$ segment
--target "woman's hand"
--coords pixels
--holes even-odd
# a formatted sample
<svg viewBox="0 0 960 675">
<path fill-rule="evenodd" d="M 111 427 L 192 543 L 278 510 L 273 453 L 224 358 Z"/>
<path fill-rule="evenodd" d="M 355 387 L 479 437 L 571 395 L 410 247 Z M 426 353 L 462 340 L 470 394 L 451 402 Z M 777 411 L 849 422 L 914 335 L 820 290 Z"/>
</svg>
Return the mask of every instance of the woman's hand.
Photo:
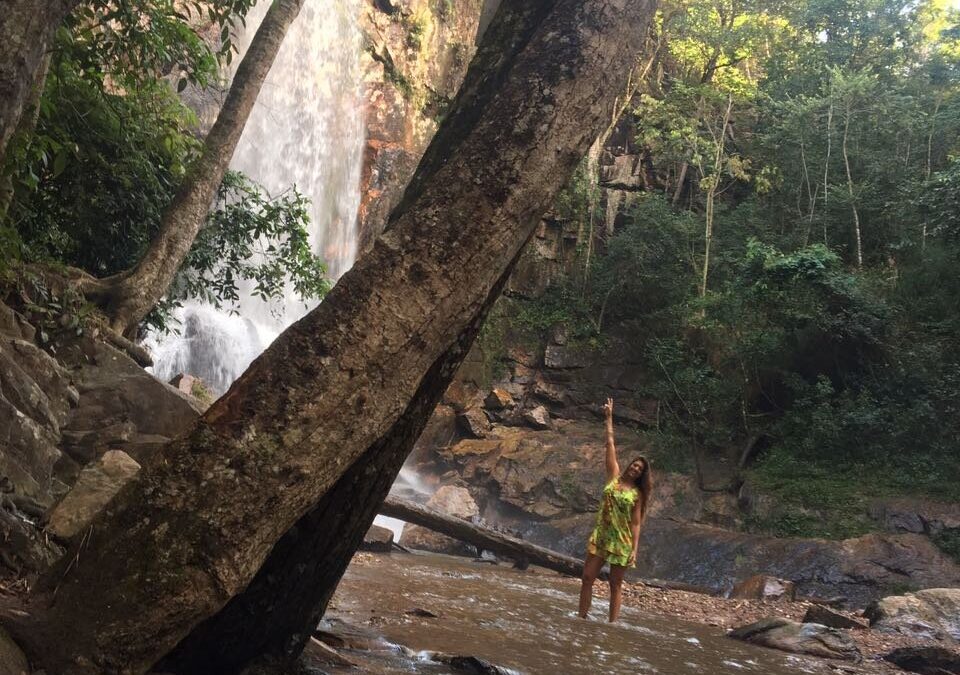
<svg viewBox="0 0 960 675">
<path fill-rule="evenodd" d="M 613 408 L 614 404 L 612 398 L 607 398 L 607 400 L 603 407 L 604 412 L 606 420 L 612 420 L 613 416 Z"/>
<path fill-rule="evenodd" d="M 636 562 L 637 555 L 637 551 L 635 548 L 631 553 L 629 557 L 627 562 L 627 566 L 634 566 Z"/>
</svg>

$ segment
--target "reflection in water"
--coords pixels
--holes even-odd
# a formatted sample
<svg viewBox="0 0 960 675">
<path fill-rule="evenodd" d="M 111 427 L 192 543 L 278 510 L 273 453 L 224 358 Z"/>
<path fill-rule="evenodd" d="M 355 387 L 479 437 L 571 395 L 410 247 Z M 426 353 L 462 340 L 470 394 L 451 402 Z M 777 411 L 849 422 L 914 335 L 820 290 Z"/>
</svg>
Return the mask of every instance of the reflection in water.
<svg viewBox="0 0 960 675">
<path fill-rule="evenodd" d="M 625 607 L 620 624 L 605 624 L 606 602 L 596 602 L 589 622 L 576 618 L 577 586 L 563 582 L 552 573 L 483 566 L 446 556 L 393 554 L 353 563 L 341 583 L 321 628 L 335 632 L 342 630 L 343 622 L 384 636 L 375 648 L 341 650 L 367 673 L 455 672 L 430 658 L 433 652 L 475 656 L 499 666 L 525 673 L 597 674 L 602 673 L 749 673 L 767 675 L 832 672 L 826 662 L 781 653 L 733 641 L 722 634 L 719 629 L 660 616 L 635 608 Z M 405 613 L 414 608 L 427 609 L 439 618 L 426 618 Z M 327 672 L 349 672 L 326 666 Z"/>
</svg>

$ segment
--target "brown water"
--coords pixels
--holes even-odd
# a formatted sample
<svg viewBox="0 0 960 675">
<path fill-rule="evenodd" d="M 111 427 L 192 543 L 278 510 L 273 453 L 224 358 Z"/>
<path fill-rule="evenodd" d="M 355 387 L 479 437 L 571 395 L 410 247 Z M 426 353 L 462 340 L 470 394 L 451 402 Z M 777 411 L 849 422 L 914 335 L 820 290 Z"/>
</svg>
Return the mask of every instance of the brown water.
<svg viewBox="0 0 960 675">
<path fill-rule="evenodd" d="M 341 635 L 348 634 L 364 649 L 341 649 L 341 653 L 360 665 L 365 673 L 454 673 L 450 666 L 436 662 L 432 652 L 474 656 L 520 673 L 598 674 L 602 673 L 739 674 L 832 673 L 828 662 L 746 645 L 723 636 L 722 629 L 663 617 L 638 608 L 624 607 L 619 624 L 606 624 L 607 601 L 597 598 L 588 622 L 575 616 L 577 586 L 544 571 L 517 571 L 444 556 L 394 554 L 352 564 L 341 583 L 321 628 Z M 437 614 L 435 619 L 406 613 L 418 608 Z M 325 667 L 326 672 L 345 672 L 349 670 Z"/>
</svg>

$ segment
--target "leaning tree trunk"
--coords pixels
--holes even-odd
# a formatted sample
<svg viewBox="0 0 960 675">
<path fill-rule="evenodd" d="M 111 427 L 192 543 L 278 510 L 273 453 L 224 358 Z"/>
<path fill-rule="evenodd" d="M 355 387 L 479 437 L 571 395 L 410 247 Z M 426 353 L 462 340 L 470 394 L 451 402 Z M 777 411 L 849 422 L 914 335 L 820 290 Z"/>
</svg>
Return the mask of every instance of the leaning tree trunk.
<svg viewBox="0 0 960 675">
<path fill-rule="evenodd" d="M 236 672 L 261 653 L 281 660 L 296 655 L 319 616 L 408 451 L 473 340 L 481 322 L 538 221 L 609 117 L 612 101 L 622 87 L 653 9 L 653 0 L 542 0 L 502 5 L 465 85 L 383 234 L 317 308 L 281 335 L 185 435 L 169 444 L 95 521 L 89 532 L 40 583 L 27 614 L 14 629 L 49 673 L 142 673 L 166 656 L 182 672 Z M 204 647 L 215 653 L 205 671 L 199 664 Z"/>
<path fill-rule="evenodd" d="M 42 68 L 56 30 L 70 11 L 79 4 L 81 0 L 4 0 L 0 9 L 0 166 L 4 165 L 8 145 L 19 124 L 32 92 L 38 71 Z"/>
<path fill-rule="evenodd" d="M 290 25 L 298 15 L 304 0 L 273 0 L 271 5 L 238 67 L 227 96 L 215 122 L 205 140 L 201 155 L 182 182 L 172 202 L 163 213 L 159 230 L 144 255 L 134 268 L 102 280 L 89 280 L 81 289 L 105 309 L 112 329 L 120 334 L 127 333 L 139 323 L 165 294 L 190 250 L 199 231 L 205 220 L 217 190 L 230 163 L 249 116 Z"/>
</svg>

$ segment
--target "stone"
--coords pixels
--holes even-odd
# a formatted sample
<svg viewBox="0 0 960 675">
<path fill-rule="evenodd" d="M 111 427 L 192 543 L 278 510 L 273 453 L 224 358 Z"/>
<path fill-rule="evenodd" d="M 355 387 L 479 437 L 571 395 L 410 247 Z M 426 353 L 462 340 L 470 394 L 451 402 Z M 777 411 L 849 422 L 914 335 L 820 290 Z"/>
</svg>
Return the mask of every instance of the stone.
<svg viewBox="0 0 960 675">
<path fill-rule="evenodd" d="M 960 651 L 941 646 L 911 646 L 898 648 L 883 656 L 884 660 L 894 664 L 903 670 L 924 675 L 960 675 Z"/>
<path fill-rule="evenodd" d="M 869 626 L 861 621 L 850 617 L 842 613 L 820 604 L 813 604 L 807 610 L 803 619 L 803 623 L 818 623 L 829 627 L 841 629 L 867 629 Z"/>
<path fill-rule="evenodd" d="M 189 395 L 192 395 L 194 385 L 198 379 L 191 375 L 181 373 L 172 378 L 169 382 L 170 385 L 178 389 L 182 393 Z"/>
<path fill-rule="evenodd" d="M 577 369 L 585 367 L 589 364 L 589 360 L 585 354 L 578 350 L 568 346 L 558 345 L 549 345 L 545 348 L 544 363 L 547 368 L 563 370 L 566 369 Z"/>
<path fill-rule="evenodd" d="M 121 450 L 107 451 L 101 458 L 81 471 L 76 483 L 63 499 L 48 512 L 46 531 L 58 538 L 66 540 L 83 531 L 120 489 L 135 478 L 140 469 L 140 465 Z"/>
<path fill-rule="evenodd" d="M 535 369 L 525 366 L 519 363 L 514 363 L 512 369 L 511 383 L 522 385 L 527 385 L 531 384 L 535 381 L 537 372 Z"/>
<path fill-rule="evenodd" d="M 538 398 L 547 402 L 561 405 L 566 403 L 567 397 L 566 389 L 563 386 L 546 381 L 541 378 L 537 378 L 533 388 L 533 394 Z"/>
<path fill-rule="evenodd" d="M 409 548 L 453 555 L 475 557 L 477 553 L 475 547 L 417 525 L 407 525 L 403 529 L 399 543 Z M 427 503 L 428 506 L 443 512 L 469 521 L 479 517 L 479 508 L 467 488 L 447 485 L 440 487 Z"/>
<path fill-rule="evenodd" d="M 303 651 L 303 660 L 311 664 L 319 664 L 346 668 L 351 669 L 360 669 L 361 666 L 340 654 L 336 649 L 311 636 Z"/>
<path fill-rule="evenodd" d="M 903 595 L 885 597 L 870 604 L 863 613 L 869 621 L 872 628 L 886 632 L 894 632 L 920 638 L 942 639 L 947 636 L 955 640 L 960 640 L 960 588 L 938 588 L 917 591 Z"/>
<path fill-rule="evenodd" d="M 499 388 L 494 388 L 487 396 L 484 400 L 484 405 L 488 410 L 500 411 L 514 406 L 515 404 L 512 396 L 505 389 Z"/>
<path fill-rule="evenodd" d="M 380 553 L 390 553 L 392 549 L 394 535 L 393 531 L 387 528 L 373 524 L 368 530 L 360 546 L 361 551 Z"/>
<path fill-rule="evenodd" d="M 0 627 L 0 672 L 3 675 L 30 675 L 31 671 L 27 660 L 23 652 L 8 634 Z"/>
<path fill-rule="evenodd" d="M 529 368 L 536 368 L 538 365 L 538 359 L 535 353 L 515 345 L 507 348 L 507 358 L 511 361 L 520 364 Z"/>
<path fill-rule="evenodd" d="M 750 577 L 736 584 L 730 592 L 729 597 L 737 599 L 750 599 L 770 601 L 793 601 L 796 594 L 796 588 L 793 582 L 761 574 Z"/>
<path fill-rule="evenodd" d="M 485 438 L 491 429 L 490 422 L 484 412 L 478 408 L 471 408 L 457 415 L 457 426 L 463 435 L 469 438 L 479 439 Z"/>
<path fill-rule="evenodd" d="M 545 430 L 551 428 L 551 421 L 550 414 L 545 407 L 541 405 L 529 410 L 524 411 L 523 418 L 528 425 L 535 429 Z"/>
<path fill-rule="evenodd" d="M 948 503 L 916 498 L 896 498 L 894 499 L 878 500 L 872 503 L 869 510 L 871 516 L 889 530 L 931 535 L 938 535 L 945 531 L 960 530 L 960 503 Z"/>
<path fill-rule="evenodd" d="M 732 630 L 728 635 L 732 638 L 758 645 L 789 652 L 839 660 L 862 661 L 862 654 L 850 636 L 836 629 L 814 623 L 799 623 L 778 617 L 770 617 Z"/>
</svg>

